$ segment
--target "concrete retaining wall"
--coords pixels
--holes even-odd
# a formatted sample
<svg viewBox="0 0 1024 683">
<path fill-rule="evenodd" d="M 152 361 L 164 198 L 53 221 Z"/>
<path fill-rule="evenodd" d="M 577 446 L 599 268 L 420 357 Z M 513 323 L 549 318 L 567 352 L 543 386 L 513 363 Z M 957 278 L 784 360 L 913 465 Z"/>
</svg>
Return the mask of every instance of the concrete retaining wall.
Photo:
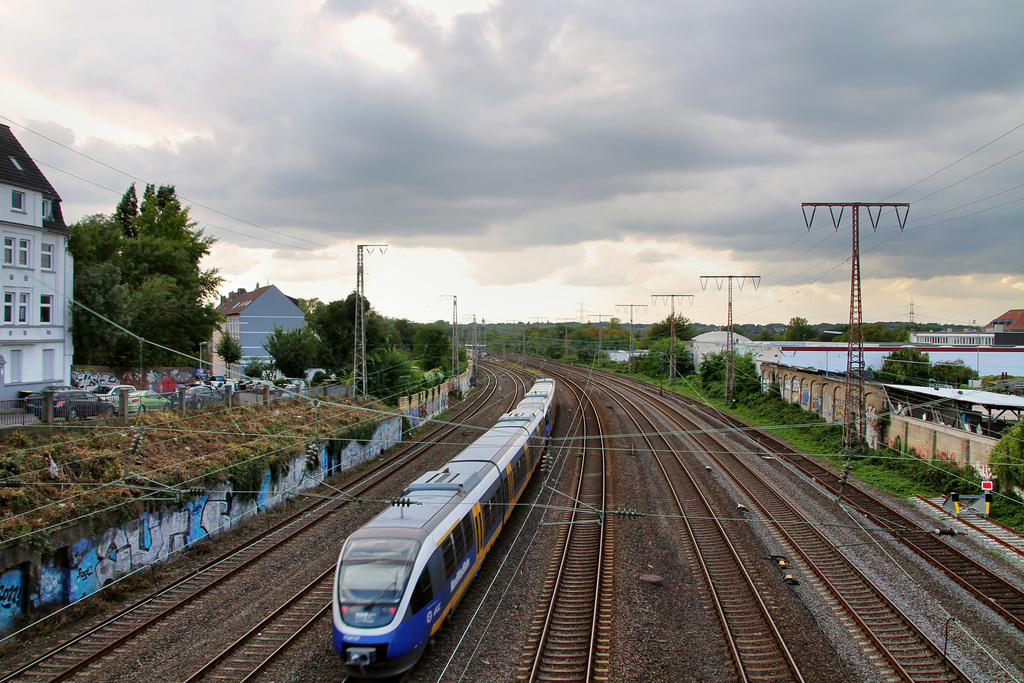
<svg viewBox="0 0 1024 683">
<path fill-rule="evenodd" d="M 8 634 L 39 617 L 90 595 L 109 583 L 172 557 L 177 552 L 234 529 L 264 510 L 274 507 L 322 483 L 324 478 L 369 460 L 402 440 L 402 420 L 396 416 L 380 423 L 369 443 L 331 441 L 321 449 L 319 468 L 308 469 L 304 451 L 296 453 L 274 482 L 270 469 L 265 472 L 259 493 L 253 498 L 233 494 L 231 483 L 214 486 L 196 499 L 179 505 L 165 506 L 94 533 L 88 524 L 63 530 L 51 537 L 56 548 L 51 554 L 8 548 L 0 552 L 0 635 Z"/>
<path fill-rule="evenodd" d="M 885 442 L 891 447 L 907 454 L 913 454 L 926 460 L 939 459 L 954 463 L 962 467 L 971 466 L 985 479 L 993 479 L 993 474 L 989 458 L 992 450 L 999 440 L 967 431 L 904 415 L 892 415 Z"/>
</svg>

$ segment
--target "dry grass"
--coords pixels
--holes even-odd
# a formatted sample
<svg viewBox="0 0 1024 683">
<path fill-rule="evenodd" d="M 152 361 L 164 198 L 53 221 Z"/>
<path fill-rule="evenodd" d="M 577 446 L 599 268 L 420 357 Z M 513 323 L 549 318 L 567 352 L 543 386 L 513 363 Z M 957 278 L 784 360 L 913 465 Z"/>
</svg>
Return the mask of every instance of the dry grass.
<svg viewBox="0 0 1024 683">
<path fill-rule="evenodd" d="M 237 493 L 257 489 L 268 466 L 272 472 L 315 439 L 367 439 L 380 420 L 377 406 L 360 407 L 341 404 L 321 404 L 316 408 L 309 401 L 291 400 L 269 406 L 244 406 L 227 411 L 216 405 L 183 418 L 170 413 L 148 413 L 130 427 L 103 421 L 63 428 L 26 428 L 0 433 L 0 543 L 12 542 L 45 550 L 48 542 L 46 533 L 78 520 L 101 520 L 113 516 L 134 516 L 147 509 L 189 498 L 188 489 L 205 488 L 217 483 L 231 481 Z"/>
</svg>

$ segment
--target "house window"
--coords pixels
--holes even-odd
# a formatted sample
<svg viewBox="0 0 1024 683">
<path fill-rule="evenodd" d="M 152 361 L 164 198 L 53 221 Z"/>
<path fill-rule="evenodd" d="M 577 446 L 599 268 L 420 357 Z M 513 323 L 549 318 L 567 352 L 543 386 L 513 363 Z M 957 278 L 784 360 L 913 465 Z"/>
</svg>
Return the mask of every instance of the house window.
<svg viewBox="0 0 1024 683">
<path fill-rule="evenodd" d="M 28 314 L 30 303 L 30 294 L 27 292 L 20 292 L 18 299 L 18 323 L 27 324 L 29 318 Z"/>
<path fill-rule="evenodd" d="M 46 220 L 52 219 L 52 206 L 50 200 L 44 199 L 42 203 L 42 218 Z"/>
<path fill-rule="evenodd" d="M 31 239 L 19 239 L 18 244 L 17 265 L 27 267 L 30 265 L 30 261 Z"/>
<path fill-rule="evenodd" d="M 53 299 L 52 295 L 40 295 L 40 306 L 39 315 L 41 324 L 47 324 L 51 322 L 52 301 Z"/>
<path fill-rule="evenodd" d="M 43 363 L 43 379 L 48 380 L 55 379 L 55 353 L 54 349 L 43 349 L 42 353 Z"/>
<path fill-rule="evenodd" d="M 4 302 L 3 319 L 5 323 L 13 323 L 13 316 L 15 296 L 14 292 L 8 291 L 4 291 Z"/>
<path fill-rule="evenodd" d="M 22 350 L 11 350 L 9 367 L 11 382 L 18 383 L 22 381 Z"/>
<path fill-rule="evenodd" d="M 25 192 L 12 191 L 11 209 L 14 211 L 24 213 L 26 212 L 25 203 Z"/>
<path fill-rule="evenodd" d="M 46 270 L 53 270 L 53 255 L 54 245 L 50 244 L 42 244 L 41 249 L 40 268 Z"/>
<path fill-rule="evenodd" d="M 13 257 L 15 245 L 15 239 L 12 237 L 4 237 L 3 258 L 3 264 L 13 265 Z"/>
</svg>

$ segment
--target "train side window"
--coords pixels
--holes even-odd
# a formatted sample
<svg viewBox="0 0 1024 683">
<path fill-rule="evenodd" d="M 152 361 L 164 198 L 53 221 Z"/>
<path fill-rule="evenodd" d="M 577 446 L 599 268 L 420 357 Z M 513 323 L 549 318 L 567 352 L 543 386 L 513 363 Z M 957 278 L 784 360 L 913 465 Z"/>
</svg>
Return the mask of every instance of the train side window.
<svg viewBox="0 0 1024 683">
<path fill-rule="evenodd" d="M 428 605 L 434 596 L 434 592 L 429 573 L 426 567 L 421 574 L 412 595 L 410 604 L 412 613 L 415 614 Z"/>
<path fill-rule="evenodd" d="M 503 507 L 508 504 L 510 499 L 509 495 L 508 484 L 507 478 L 503 476 L 501 480 L 501 486 L 500 503 Z"/>
<path fill-rule="evenodd" d="M 467 515 L 462 521 L 461 523 L 463 534 L 466 540 L 467 550 L 472 547 L 475 541 L 475 535 L 472 515 Z"/>
<path fill-rule="evenodd" d="M 457 564 L 455 553 L 455 549 L 450 535 L 445 537 L 441 545 L 445 567 L 446 576 L 449 577 L 454 574 Z"/>
<path fill-rule="evenodd" d="M 486 535 L 486 530 L 489 530 L 491 526 L 492 516 L 490 501 L 482 502 L 483 521 L 484 529 Z"/>
<path fill-rule="evenodd" d="M 495 492 L 492 492 L 489 496 L 487 500 L 483 505 L 484 515 L 484 522 L 485 530 L 491 529 L 495 520 L 495 504 L 494 502 Z"/>
<path fill-rule="evenodd" d="M 457 525 L 452 529 L 451 536 L 454 542 L 456 557 L 459 561 L 465 557 L 466 553 L 466 544 L 461 525 Z"/>
</svg>

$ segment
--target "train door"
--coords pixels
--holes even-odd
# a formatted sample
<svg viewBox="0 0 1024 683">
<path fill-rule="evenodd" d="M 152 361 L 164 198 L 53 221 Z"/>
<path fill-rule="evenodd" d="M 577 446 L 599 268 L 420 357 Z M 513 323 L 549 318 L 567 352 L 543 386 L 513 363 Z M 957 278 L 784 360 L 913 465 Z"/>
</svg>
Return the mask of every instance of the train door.
<svg viewBox="0 0 1024 683">
<path fill-rule="evenodd" d="M 475 531 L 477 551 L 478 558 L 483 557 L 484 545 L 484 526 L 482 516 L 481 507 L 479 503 L 473 505 L 473 516 Z"/>
</svg>

